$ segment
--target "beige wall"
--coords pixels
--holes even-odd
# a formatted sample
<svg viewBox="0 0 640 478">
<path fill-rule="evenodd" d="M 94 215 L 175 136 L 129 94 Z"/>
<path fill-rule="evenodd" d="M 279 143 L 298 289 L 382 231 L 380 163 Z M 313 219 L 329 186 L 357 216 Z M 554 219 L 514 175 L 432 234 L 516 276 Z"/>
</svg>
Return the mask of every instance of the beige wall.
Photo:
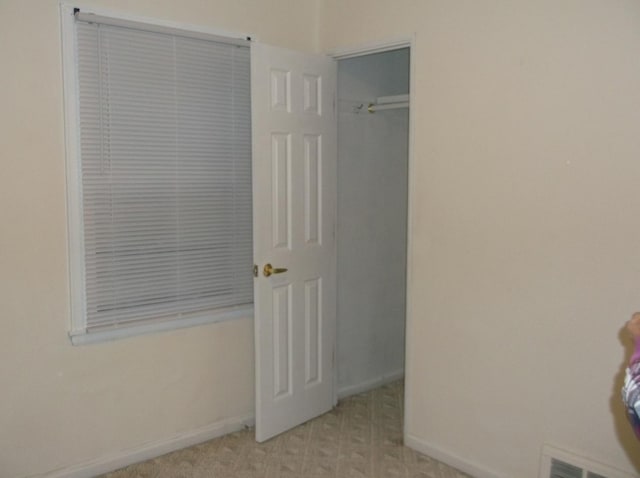
<svg viewBox="0 0 640 478">
<path fill-rule="evenodd" d="M 640 59 L 640 5 L 637 1 L 565 0 L 522 1 L 476 0 L 387 1 L 377 0 L 327 0 L 320 24 L 323 50 L 401 37 L 415 33 L 415 74 L 412 242 L 412 264 L 408 359 L 407 434 L 423 447 L 464 462 L 480 474 L 516 478 L 536 477 L 542 443 L 548 442 L 634 474 L 640 469 L 639 446 L 627 428 L 619 401 L 620 372 L 628 353 L 618 332 L 633 310 L 640 308 Z"/>
<path fill-rule="evenodd" d="M 73 347 L 66 336 L 69 324 L 69 292 L 67 268 L 60 31 L 58 5 L 54 0 L 0 0 L 0 225 L 0 477 L 23 477 L 113 456 L 148 443 L 167 440 L 225 419 L 253 414 L 253 328 L 249 319 L 96 345 Z M 203 2 L 196 0 L 114 1 L 86 2 L 119 12 L 254 34 L 263 41 L 313 51 L 316 43 L 316 0 L 224 0 Z"/>
<path fill-rule="evenodd" d="M 635 1 L 574 0 L 506 1 L 325 0 L 318 33 L 314 21 L 316 0 L 136 1 L 90 2 L 116 11 L 255 34 L 264 41 L 305 50 L 327 49 L 416 33 L 415 69 L 412 267 L 408 364 L 408 434 L 424 445 L 504 477 L 536 477 L 540 446 L 546 441 L 631 472 L 640 468 L 637 449 L 618 406 L 618 389 L 625 352 L 617 331 L 632 311 L 639 308 L 640 204 L 636 190 L 640 177 L 640 5 Z M 54 0 L 0 0 L 0 334 L 0 476 L 27 476 L 96 459 L 253 411 L 252 328 L 249 319 L 91 346 L 71 347 L 66 336 L 69 311 L 66 242 L 63 136 L 58 8 Z"/>
</svg>

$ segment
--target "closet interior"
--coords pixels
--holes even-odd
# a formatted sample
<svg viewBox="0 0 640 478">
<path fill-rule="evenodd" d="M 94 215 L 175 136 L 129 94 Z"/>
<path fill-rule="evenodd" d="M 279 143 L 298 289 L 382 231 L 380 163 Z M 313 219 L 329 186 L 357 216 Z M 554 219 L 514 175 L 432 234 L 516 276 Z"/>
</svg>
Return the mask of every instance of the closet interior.
<svg viewBox="0 0 640 478">
<path fill-rule="evenodd" d="M 337 351 L 338 397 L 344 397 L 402 378 L 404 374 L 405 342 L 408 186 L 410 53 L 409 47 L 395 50 L 342 59 L 338 63 L 338 144 L 337 287 Z"/>
</svg>

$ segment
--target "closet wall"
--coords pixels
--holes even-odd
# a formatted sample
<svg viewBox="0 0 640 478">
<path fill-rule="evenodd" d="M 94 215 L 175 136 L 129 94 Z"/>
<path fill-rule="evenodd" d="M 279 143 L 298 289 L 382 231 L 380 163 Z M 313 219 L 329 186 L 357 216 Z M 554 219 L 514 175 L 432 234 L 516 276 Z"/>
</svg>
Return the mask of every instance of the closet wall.
<svg viewBox="0 0 640 478">
<path fill-rule="evenodd" d="M 338 74 L 338 294 L 337 300 L 338 328 L 337 356 L 339 397 L 348 395 L 404 375 L 406 245 L 408 134 L 409 114 L 406 108 L 369 113 L 366 106 L 380 96 L 405 94 L 409 92 L 409 49 L 403 49 L 339 61 Z"/>
</svg>

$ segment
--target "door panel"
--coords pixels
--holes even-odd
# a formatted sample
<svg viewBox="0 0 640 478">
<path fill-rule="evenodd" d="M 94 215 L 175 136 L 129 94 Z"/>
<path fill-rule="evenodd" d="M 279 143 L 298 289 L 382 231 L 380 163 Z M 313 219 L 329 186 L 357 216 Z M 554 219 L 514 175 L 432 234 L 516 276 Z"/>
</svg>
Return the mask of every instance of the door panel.
<svg viewBox="0 0 640 478">
<path fill-rule="evenodd" d="M 276 398 L 291 394 L 291 386 L 292 364 L 290 359 L 291 355 L 291 343 L 292 339 L 291 334 L 291 283 L 283 287 L 277 287 L 273 289 L 273 355 L 275 360 L 273 382 L 273 393 Z"/>
<path fill-rule="evenodd" d="M 291 186 L 289 172 L 291 169 L 291 134 L 271 133 L 272 189 L 272 195 L 271 202 L 273 225 L 273 248 L 291 248 L 291 231 L 289 226 L 292 207 L 291 200 Z"/>
<path fill-rule="evenodd" d="M 305 321 L 306 343 L 306 357 L 305 365 L 306 374 L 305 383 L 307 386 L 315 384 L 322 381 L 322 377 L 320 369 L 322 361 L 322 313 L 320 309 L 321 287 L 321 278 L 310 280 L 305 283 Z"/>
<path fill-rule="evenodd" d="M 336 63 L 327 57 L 302 54 L 261 44 L 252 44 L 252 92 L 254 223 L 254 259 L 260 270 L 254 284 L 255 308 L 256 394 L 256 440 L 262 441 L 330 410 L 335 400 L 334 365 L 336 314 L 336 253 L 335 236 L 336 210 L 336 127 L 334 103 L 336 79 Z M 268 264 L 288 270 L 266 277 L 262 269 Z"/>
<path fill-rule="evenodd" d="M 307 135 L 304 136 L 305 180 L 305 241 L 307 245 L 320 244 L 319 232 L 321 231 L 321 221 L 320 206 L 322 203 L 322 193 L 320 181 L 320 176 L 322 171 L 321 138 L 317 135 Z"/>
</svg>

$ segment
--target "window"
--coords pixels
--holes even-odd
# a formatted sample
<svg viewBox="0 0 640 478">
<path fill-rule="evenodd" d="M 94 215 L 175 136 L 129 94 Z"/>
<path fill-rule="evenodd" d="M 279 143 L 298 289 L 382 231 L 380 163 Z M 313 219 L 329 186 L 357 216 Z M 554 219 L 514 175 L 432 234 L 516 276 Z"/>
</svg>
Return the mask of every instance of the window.
<svg viewBox="0 0 640 478">
<path fill-rule="evenodd" d="M 252 293 L 250 58 L 246 42 L 221 41 L 216 37 L 77 12 L 65 20 L 65 82 L 67 118 L 68 171 L 72 288 L 72 340 L 77 343 L 251 315 Z"/>
</svg>

